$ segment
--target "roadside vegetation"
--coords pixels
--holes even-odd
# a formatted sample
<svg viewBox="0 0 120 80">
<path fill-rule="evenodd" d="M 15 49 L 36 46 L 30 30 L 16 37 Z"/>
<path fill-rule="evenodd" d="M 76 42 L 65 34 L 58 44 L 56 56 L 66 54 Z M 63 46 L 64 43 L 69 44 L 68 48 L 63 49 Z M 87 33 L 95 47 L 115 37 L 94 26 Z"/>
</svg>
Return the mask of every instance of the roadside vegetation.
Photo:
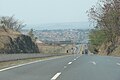
<svg viewBox="0 0 120 80">
<path fill-rule="evenodd" d="M 11 53 L 9 54 L 16 53 L 38 53 L 39 51 L 37 46 L 30 36 L 26 35 L 25 35 L 20 32 L 22 28 L 26 26 L 23 22 L 19 20 L 14 18 L 14 16 L 8 17 L 10 16 L 4 16 L 0 17 L 0 54 L 7 53 Z"/>
<path fill-rule="evenodd" d="M 35 40 L 39 39 L 35 36 L 34 31 L 33 29 L 30 29 L 29 33 L 28 31 L 28 36 L 32 38 L 31 39 L 35 42 L 37 41 Z"/>
<path fill-rule="evenodd" d="M 38 61 L 39 60 L 43 61 L 41 60 L 46 60 L 54 58 L 57 58 L 59 56 L 53 56 L 49 57 L 45 57 L 41 58 L 36 58 L 24 59 L 20 60 L 6 61 L 0 62 L 0 69 L 2 69 L 10 67 L 19 65 L 24 64 L 31 62 Z"/>
<path fill-rule="evenodd" d="M 90 46 L 91 51 L 95 51 L 94 50 L 96 47 L 99 52 L 101 55 L 101 52 L 107 55 L 111 55 L 111 54 L 115 55 L 114 52 L 118 47 L 120 43 L 120 0 L 99 0 L 101 1 L 97 1 L 99 2 L 89 10 L 87 11 L 91 22 L 93 22 L 94 26 L 95 24 L 95 29 L 91 30 L 89 37 L 90 37 Z"/>
<path fill-rule="evenodd" d="M 15 19 L 14 16 L 8 17 L 10 16 L 4 16 L 0 17 L 0 29 L 2 29 L 6 31 L 9 29 L 15 31 L 20 32 L 20 31 L 24 26 L 25 28 L 25 24 L 22 23 L 24 22 L 17 20 L 19 19 Z"/>
<path fill-rule="evenodd" d="M 102 30 L 96 29 L 92 29 L 90 32 L 89 36 L 90 42 L 89 48 L 91 52 L 95 52 L 94 51 L 96 48 L 98 50 L 101 45 L 102 44 L 106 42 L 106 38 L 105 34 Z"/>
</svg>

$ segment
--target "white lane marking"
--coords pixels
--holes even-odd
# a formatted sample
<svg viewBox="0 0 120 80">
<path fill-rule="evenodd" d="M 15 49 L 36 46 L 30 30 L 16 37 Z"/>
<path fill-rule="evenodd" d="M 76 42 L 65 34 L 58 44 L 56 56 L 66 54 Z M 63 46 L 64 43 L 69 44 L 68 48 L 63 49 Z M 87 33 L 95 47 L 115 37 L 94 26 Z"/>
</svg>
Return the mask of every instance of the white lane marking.
<svg viewBox="0 0 120 80">
<path fill-rule="evenodd" d="M 96 62 L 92 61 L 91 63 L 95 65 L 96 65 Z"/>
<path fill-rule="evenodd" d="M 71 62 L 68 63 L 69 65 L 73 63 Z"/>
<path fill-rule="evenodd" d="M 116 64 L 120 66 L 120 63 L 116 63 Z"/>
<path fill-rule="evenodd" d="M 67 56 L 59 56 L 61 57 L 56 57 L 48 59 L 40 60 L 35 61 L 22 64 L 21 64 L 14 66 L 2 69 L 0 69 L 0 72 L 12 69 L 20 67 L 31 64 L 39 62 L 51 60 L 60 58 L 65 57 Z M 66 55 L 69 56 L 71 55 Z"/>
<path fill-rule="evenodd" d="M 6 68 L 0 70 L 0 72 L 8 70 L 19 67 L 31 64 L 43 61 L 41 60 L 37 60 L 39 61 L 35 61 L 27 63 L 14 66 Z"/>
<path fill-rule="evenodd" d="M 75 58 L 74 61 L 76 60 Z"/>
<path fill-rule="evenodd" d="M 56 80 L 61 74 L 61 72 L 60 72 L 56 74 L 50 79 L 52 80 Z"/>
<path fill-rule="evenodd" d="M 64 68 L 67 68 L 67 66 L 64 66 Z"/>
<path fill-rule="evenodd" d="M 75 58 L 78 59 L 80 57 Z"/>
</svg>

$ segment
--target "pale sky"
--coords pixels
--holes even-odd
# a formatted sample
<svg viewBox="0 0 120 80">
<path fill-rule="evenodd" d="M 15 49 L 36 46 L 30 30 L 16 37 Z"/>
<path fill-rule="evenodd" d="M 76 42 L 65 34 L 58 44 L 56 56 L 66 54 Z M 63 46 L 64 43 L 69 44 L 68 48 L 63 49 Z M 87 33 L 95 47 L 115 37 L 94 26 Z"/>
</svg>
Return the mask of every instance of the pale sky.
<svg viewBox="0 0 120 80">
<path fill-rule="evenodd" d="M 91 6 L 96 4 L 97 0 L 0 0 L 0 16 L 10 16 L 15 15 L 15 17 L 23 21 L 24 21 L 24 23 L 29 24 L 33 24 L 50 23 L 55 23 L 72 22 L 83 22 L 88 21 L 88 18 L 86 12 Z"/>
</svg>

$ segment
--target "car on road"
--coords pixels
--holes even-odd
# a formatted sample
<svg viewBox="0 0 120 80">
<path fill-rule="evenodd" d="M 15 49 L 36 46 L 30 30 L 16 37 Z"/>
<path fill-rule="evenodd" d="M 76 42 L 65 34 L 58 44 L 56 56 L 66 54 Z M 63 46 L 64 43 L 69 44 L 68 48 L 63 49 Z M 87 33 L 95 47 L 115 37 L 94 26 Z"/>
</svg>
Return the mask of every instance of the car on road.
<svg viewBox="0 0 120 80">
<path fill-rule="evenodd" d="M 88 54 L 88 49 L 84 49 L 86 50 L 82 51 L 82 54 Z"/>
</svg>

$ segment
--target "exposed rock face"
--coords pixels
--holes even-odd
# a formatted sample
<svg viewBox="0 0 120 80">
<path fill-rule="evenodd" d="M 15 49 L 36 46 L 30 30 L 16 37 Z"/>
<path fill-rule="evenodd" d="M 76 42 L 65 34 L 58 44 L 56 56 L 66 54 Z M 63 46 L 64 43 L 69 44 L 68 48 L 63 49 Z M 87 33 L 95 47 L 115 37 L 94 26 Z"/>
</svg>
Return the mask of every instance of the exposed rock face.
<svg viewBox="0 0 120 80">
<path fill-rule="evenodd" d="M 29 36 L 20 34 L 18 35 L 11 36 L 7 35 L 0 35 L 0 53 L 38 53 L 39 51 L 38 47 L 37 46 L 32 40 Z"/>
</svg>

